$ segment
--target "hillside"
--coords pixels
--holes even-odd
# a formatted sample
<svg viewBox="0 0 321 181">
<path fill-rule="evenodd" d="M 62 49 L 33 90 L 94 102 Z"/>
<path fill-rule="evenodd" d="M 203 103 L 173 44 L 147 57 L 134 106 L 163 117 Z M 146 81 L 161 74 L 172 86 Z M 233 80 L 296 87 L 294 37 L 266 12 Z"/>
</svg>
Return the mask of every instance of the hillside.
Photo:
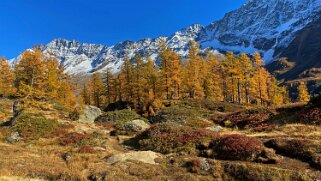
<svg viewBox="0 0 321 181">
<path fill-rule="evenodd" d="M 320 145 L 321 122 L 301 122 L 294 120 L 308 114 L 309 110 L 321 110 L 315 106 L 301 107 L 300 105 L 269 110 L 254 109 L 246 112 L 242 107 L 233 104 L 214 102 L 210 104 L 194 101 L 187 101 L 162 109 L 154 119 L 146 119 L 129 110 L 124 110 L 104 113 L 95 120 L 70 121 L 66 116 L 66 112 L 57 110 L 53 107 L 47 110 L 33 110 L 31 114 L 27 111 L 12 128 L 0 127 L 0 152 L 7 157 L 0 157 L 0 180 L 27 180 L 31 179 L 44 180 L 177 180 L 253 180 L 263 181 L 268 179 L 283 180 L 321 180 L 320 167 L 320 155 L 317 151 Z M 4 99 L 0 99 L 0 115 L 9 116 L 11 101 Z M 287 113 L 293 109 L 302 111 L 287 121 Z M 213 145 L 217 139 L 225 142 L 227 148 Z M 236 126 L 246 119 L 245 127 Z M 143 120 L 144 124 L 132 120 Z M 135 123 L 136 127 L 125 126 Z M 137 126 L 147 124 L 145 128 Z M 151 121 L 155 124 L 148 126 Z M 190 140 L 185 143 L 184 139 Z"/>
<path fill-rule="evenodd" d="M 321 44 L 320 45 L 321 39 L 320 40 L 321 30 L 321 20 L 320 18 L 310 23 L 307 27 L 306 27 L 299 31 L 297 35 L 287 48 L 280 52 L 281 57 L 286 57 L 291 64 L 295 64 L 290 69 L 280 73 L 277 72 L 278 78 L 287 80 L 295 78 L 311 78 L 311 77 L 320 79 L 321 67 L 320 58 L 321 54 L 320 50 Z M 273 72 L 281 69 L 277 65 L 281 61 L 275 61 L 268 65 L 268 69 Z"/>
</svg>

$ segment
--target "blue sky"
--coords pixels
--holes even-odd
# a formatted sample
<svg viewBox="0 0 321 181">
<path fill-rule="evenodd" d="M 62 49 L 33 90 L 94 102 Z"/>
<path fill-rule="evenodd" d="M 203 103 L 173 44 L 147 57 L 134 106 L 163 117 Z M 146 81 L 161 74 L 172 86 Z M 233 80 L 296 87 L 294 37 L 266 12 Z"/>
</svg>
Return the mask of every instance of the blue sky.
<svg viewBox="0 0 321 181">
<path fill-rule="evenodd" d="M 156 37 L 162 35 L 169 35 L 182 28 L 195 23 L 206 25 L 223 17 L 226 12 L 236 9 L 248 0 L 0 0 L 0 56 L 5 56 L 12 59 L 24 50 L 31 47 L 35 44 L 45 44 L 55 38 L 59 38 L 74 39 L 82 42 L 108 45 L 112 45 L 117 42 L 127 40 L 137 40 L 148 37 Z"/>
</svg>

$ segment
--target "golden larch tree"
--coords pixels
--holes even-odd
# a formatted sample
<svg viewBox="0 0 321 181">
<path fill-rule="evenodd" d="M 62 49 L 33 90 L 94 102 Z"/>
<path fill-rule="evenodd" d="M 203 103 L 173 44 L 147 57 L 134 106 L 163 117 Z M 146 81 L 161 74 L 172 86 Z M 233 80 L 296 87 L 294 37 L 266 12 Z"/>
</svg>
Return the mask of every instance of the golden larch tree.
<svg viewBox="0 0 321 181">
<path fill-rule="evenodd" d="M 299 102 L 303 102 L 306 103 L 310 101 L 310 95 L 308 91 L 308 89 L 305 83 L 304 82 L 300 82 L 298 88 L 298 97 L 297 101 Z"/>
<path fill-rule="evenodd" d="M 15 75 L 8 62 L 3 56 L 1 59 L 0 57 L 0 97 L 4 96 L 6 97 L 14 94 L 15 91 L 14 86 Z"/>
<path fill-rule="evenodd" d="M 184 72 L 184 89 L 187 94 L 188 92 L 189 97 L 192 98 L 199 98 L 203 96 L 204 92 L 202 84 L 202 75 L 201 66 L 204 65 L 203 62 L 203 58 L 198 55 L 199 53 L 199 46 L 195 41 L 191 41 L 189 47 L 189 52 L 188 61 L 186 66 L 183 72 Z"/>
<path fill-rule="evenodd" d="M 221 101 L 223 100 L 222 85 L 221 81 L 222 83 L 221 77 L 219 71 L 219 64 L 214 54 L 210 52 L 209 52 L 207 56 L 207 61 L 205 65 L 202 70 L 204 73 L 205 74 L 204 78 L 203 87 L 206 100 L 207 99 L 214 101 Z"/>
<path fill-rule="evenodd" d="M 178 54 L 173 51 L 169 48 L 167 48 L 166 43 L 167 42 L 163 41 L 162 40 L 160 49 L 161 69 L 161 76 L 166 94 L 166 99 L 172 99 L 179 98 L 180 96 L 181 79 L 180 74 L 180 60 Z"/>
<path fill-rule="evenodd" d="M 39 49 L 35 49 L 31 51 L 26 51 L 22 53 L 22 57 L 18 64 L 17 63 L 15 67 L 15 71 L 17 86 L 17 90 L 18 96 L 25 98 L 43 99 L 47 96 L 45 96 L 46 76 L 46 63 L 44 59 L 44 57 L 42 53 Z"/>
</svg>

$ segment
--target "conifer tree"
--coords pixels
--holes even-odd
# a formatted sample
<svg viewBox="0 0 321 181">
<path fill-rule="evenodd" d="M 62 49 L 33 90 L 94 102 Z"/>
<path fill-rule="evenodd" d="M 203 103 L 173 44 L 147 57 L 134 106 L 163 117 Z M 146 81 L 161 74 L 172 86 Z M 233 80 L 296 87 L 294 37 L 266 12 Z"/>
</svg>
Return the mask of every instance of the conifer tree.
<svg viewBox="0 0 321 181">
<path fill-rule="evenodd" d="M 125 97 L 126 95 L 126 99 L 128 102 L 132 102 L 133 101 L 134 91 L 134 85 L 133 81 L 134 77 L 133 76 L 133 66 L 132 61 L 131 63 L 127 54 L 124 59 L 124 62 L 121 68 L 121 74 L 119 78 L 124 80 L 120 80 L 122 81 L 125 81 L 124 85 L 118 85 L 120 86 L 125 90 L 124 93 Z M 121 84 L 124 82 L 120 82 Z"/>
<path fill-rule="evenodd" d="M 45 75 L 46 73 L 45 87 L 47 95 L 51 97 L 57 97 L 58 92 L 59 84 L 61 73 L 59 69 L 59 64 L 56 60 L 52 59 L 51 59 L 46 61 L 46 70 Z"/>
<path fill-rule="evenodd" d="M 143 79 L 144 89 L 143 93 L 144 101 L 144 112 L 148 114 L 149 115 L 155 115 L 155 113 L 162 105 L 162 99 L 161 101 L 162 96 L 162 92 L 160 89 L 160 80 L 158 76 L 158 70 L 155 66 L 153 61 L 150 56 L 149 57 L 148 55 L 146 65 L 145 63 L 143 72 L 144 78 Z"/>
<path fill-rule="evenodd" d="M 104 88 L 103 83 L 101 77 L 102 76 L 98 73 L 94 73 L 91 80 L 91 86 L 92 92 L 93 102 L 96 107 L 100 107 L 104 106 L 101 104 L 103 103 L 102 98 L 104 92 Z"/>
<path fill-rule="evenodd" d="M 88 87 L 87 82 L 86 82 L 83 87 L 82 91 L 81 95 L 82 93 L 83 100 L 85 104 L 90 105 L 91 105 L 91 97 L 90 92 Z"/>
<path fill-rule="evenodd" d="M 262 106 L 268 99 L 268 93 L 267 80 L 269 76 L 269 74 L 265 68 L 262 66 L 264 66 L 264 62 L 261 58 L 261 55 L 257 52 L 253 54 L 254 60 L 254 73 L 253 71 L 254 84 L 252 88 L 252 92 L 253 91 L 258 103 L 260 103 Z"/>
<path fill-rule="evenodd" d="M 226 55 L 224 60 L 222 64 L 222 68 L 223 76 L 225 77 L 224 84 L 225 94 L 225 99 L 231 102 L 235 102 L 236 100 L 236 96 L 237 86 L 236 81 L 237 83 L 237 77 L 238 73 L 237 66 L 236 61 L 237 63 L 237 59 L 234 53 L 232 52 L 228 52 Z"/>
<path fill-rule="evenodd" d="M 45 97 L 45 93 L 44 88 L 46 84 L 46 64 L 43 56 L 41 51 L 39 49 L 35 49 L 32 51 L 26 51 L 22 53 L 22 57 L 18 64 L 15 67 L 15 72 L 18 92 L 18 96 L 26 98 L 32 97 L 30 98 L 42 99 Z"/>
<path fill-rule="evenodd" d="M 115 80 L 114 87 L 115 85 L 115 91 L 117 95 L 118 96 L 116 96 L 119 101 L 125 101 L 127 97 L 128 100 L 128 89 L 125 89 L 129 87 L 127 83 L 128 83 L 126 78 L 126 75 L 121 72 L 117 77 Z"/>
<path fill-rule="evenodd" d="M 202 64 L 203 66 L 203 60 L 199 55 L 198 57 L 199 50 L 199 46 L 195 41 L 191 41 L 190 43 L 189 52 L 189 57 L 187 65 L 184 71 L 184 82 L 185 92 L 187 92 L 190 98 L 202 97 L 204 95 L 202 83 L 201 66 Z"/>
<path fill-rule="evenodd" d="M 144 63 L 144 62 L 140 54 L 138 53 L 137 53 L 134 58 L 135 62 L 134 69 L 135 69 L 134 74 L 135 79 L 134 80 L 135 98 L 135 104 L 138 109 L 141 110 L 143 105 L 142 104 L 143 90 L 144 82 L 143 77 L 145 76 L 144 74 L 145 72 L 143 71 Z"/>
<path fill-rule="evenodd" d="M 161 94 L 161 92 L 159 88 L 160 84 L 159 86 L 160 82 L 158 72 L 159 72 L 158 68 L 155 66 L 154 62 L 149 55 L 147 58 L 146 66 L 145 64 L 144 69 L 144 79 L 146 80 L 145 84 L 146 82 L 145 86 L 148 92 L 152 92 L 153 96 L 154 99 L 156 97 L 154 96 L 162 97 Z"/>
<path fill-rule="evenodd" d="M 304 82 L 300 82 L 299 86 L 298 87 L 298 97 L 297 101 L 299 102 L 303 102 L 306 103 L 310 101 L 310 97 L 307 86 L 306 85 Z"/>
<path fill-rule="evenodd" d="M 242 85 L 241 85 L 243 88 L 241 93 L 243 92 L 243 96 L 245 100 L 246 103 L 249 104 L 251 95 L 250 94 L 250 85 L 253 84 L 252 74 L 253 68 L 253 66 L 251 60 L 247 55 L 243 53 L 238 57 L 238 59 L 240 66 L 240 74 L 239 74 Z M 238 85 L 238 89 L 240 89 L 240 85 Z M 239 95 L 239 97 L 242 96 L 242 95 Z"/>
<path fill-rule="evenodd" d="M 70 83 L 66 80 L 62 80 L 60 83 L 58 90 L 58 92 L 59 92 L 57 97 L 59 102 L 66 107 L 68 111 L 72 111 L 77 106 L 77 102 L 76 97 L 75 97 L 73 88 Z"/>
<path fill-rule="evenodd" d="M 207 61 L 205 65 L 206 65 L 202 70 L 204 73 L 205 71 L 205 77 L 203 85 L 204 85 L 204 90 L 205 98 L 215 101 L 222 101 L 223 99 L 222 90 L 222 86 L 221 82 L 222 82 L 219 72 L 219 64 L 214 55 L 214 54 L 209 52 L 207 56 Z"/>
<path fill-rule="evenodd" d="M 177 98 L 181 97 L 180 96 L 181 79 L 180 74 L 180 62 L 179 57 L 175 52 L 170 49 L 166 47 L 166 44 L 164 40 L 161 44 L 160 50 L 161 66 L 161 77 L 164 83 L 164 87 L 166 94 L 166 98 L 167 100 Z"/>
<path fill-rule="evenodd" d="M 273 78 L 269 78 L 268 86 L 269 100 L 271 106 L 280 106 L 286 103 L 288 98 L 287 92 L 285 87 L 282 87 L 278 86 L 278 82 L 277 82 L 276 78 L 272 77 Z"/>
<path fill-rule="evenodd" d="M 107 104 L 113 103 L 111 102 L 114 101 L 113 91 L 112 88 L 114 83 L 114 79 L 113 74 L 112 74 L 110 69 L 108 67 L 105 73 L 104 83 L 105 87 L 105 94 L 107 98 Z"/>
<path fill-rule="evenodd" d="M 71 83 L 69 76 L 63 73 L 63 69 L 59 67 L 59 63 L 53 58 L 46 58 L 39 49 L 32 49 L 34 50 L 29 50 L 22 53 L 22 57 L 18 64 L 16 64 L 14 71 L 16 76 L 15 85 L 17 89 L 17 92 L 16 96 L 19 97 L 18 102 L 23 102 L 25 107 L 43 107 L 43 108 L 48 106 L 48 100 L 56 101 L 62 103 L 68 110 L 72 110 L 77 104 L 77 101 L 73 91 L 75 91 Z"/>
<path fill-rule="evenodd" d="M 11 68 L 9 64 L 3 56 L 1 59 L 0 57 L 0 97 L 5 96 L 9 96 L 14 94 L 14 82 L 15 76 L 12 69 Z"/>
</svg>

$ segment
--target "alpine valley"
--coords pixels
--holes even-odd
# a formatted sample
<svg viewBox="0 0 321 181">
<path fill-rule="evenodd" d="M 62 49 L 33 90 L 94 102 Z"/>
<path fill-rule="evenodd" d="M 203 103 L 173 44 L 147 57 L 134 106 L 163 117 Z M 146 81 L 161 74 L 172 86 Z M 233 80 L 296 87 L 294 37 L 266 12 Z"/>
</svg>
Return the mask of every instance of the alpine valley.
<svg viewBox="0 0 321 181">
<path fill-rule="evenodd" d="M 236 0 L 232 1 L 239 4 L 248 1 L 242 7 L 226 14 L 223 18 L 206 26 L 195 24 L 175 32 L 171 35 L 132 41 L 123 41 L 111 46 L 107 46 L 57 38 L 47 44 L 35 45 L 9 61 L 0 56 L 0 181 L 55 181 L 59 180 L 82 181 L 151 181 L 210 181 L 321 181 L 321 0 Z M 0 22 L 5 19 L 3 26 L 7 31 L 0 30 L 2 46 L 0 53 L 12 44 L 14 49 L 19 49 L 20 43 L 13 40 L 17 37 L 27 43 L 38 37 L 51 40 L 62 33 L 67 36 L 74 32 L 79 38 L 82 33 L 99 36 L 82 25 L 99 30 L 107 35 L 111 29 L 120 34 L 117 23 L 126 23 L 127 27 L 140 28 L 144 31 L 153 31 L 142 26 L 137 26 L 137 20 L 127 20 L 130 15 L 147 24 L 141 17 L 150 9 L 153 14 L 155 6 L 162 10 L 172 4 L 147 0 L 134 1 L 90 0 L 80 0 L 74 1 L 56 0 L 52 1 L 7 1 L 1 2 Z M 172 1 L 175 14 L 184 9 L 188 14 L 197 5 L 211 7 L 213 12 L 223 6 L 232 6 L 226 1 L 218 0 L 190 1 Z M 159 11 L 149 18 L 154 23 L 163 23 L 156 18 L 166 15 L 171 19 L 175 15 L 166 11 Z M 115 2 L 119 3 L 122 11 L 112 7 Z M 124 3 L 129 7 L 132 12 L 123 7 Z M 102 15 L 100 9 L 109 13 Z M 6 3 L 15 8 L 6 8 Z M 165 26 L 170 27 L 164 18 Z M 110 42 L 112 37 L 105 37 Z M 108 28 L 112 23 L 113 29 Z"/>
</svg>

